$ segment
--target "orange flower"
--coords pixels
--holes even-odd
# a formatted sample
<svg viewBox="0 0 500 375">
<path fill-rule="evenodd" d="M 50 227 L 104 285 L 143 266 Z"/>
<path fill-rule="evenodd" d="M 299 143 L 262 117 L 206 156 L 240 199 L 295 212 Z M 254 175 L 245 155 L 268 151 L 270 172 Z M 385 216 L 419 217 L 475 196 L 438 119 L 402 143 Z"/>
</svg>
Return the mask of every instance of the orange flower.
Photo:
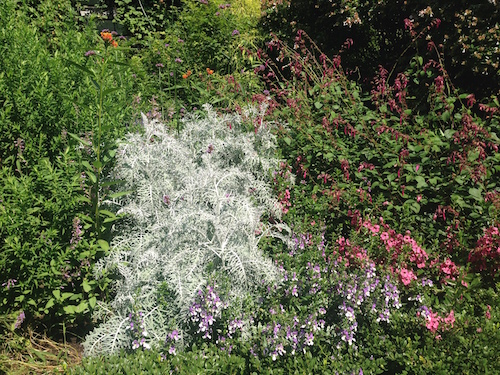
<svg viewBox="0 0 500 375">
<path fill-rule="evenodd" d="M 111 45 L 116 48 L 117 46 L 118 48 L 118 44 L 117 41 L 113 40 L 111 40 Z"/>
<path fill-rule="evenodd" d="M 182 77 L 183 79 L 187 79 L 188 77 L 188 75 L 187 74 L 183 74 Z"/>
<path fill-rule="evenodd" d="M 209 75 L 211 75 L 215 72 L 209 68 L 206 68 L 207 74 Z"/>
<path fill-rule="evenodd" d="M 104 41 L 106 41 L 111 42 L 113 38 L 112 34 L 110 32 L 106 32 L 104 31 L 100 33 L 101 36 Z"/>
<path fill-rule="evenodd" d="M 184 74 L 182 76 L 183 79 L 187 79 L 192 73 L 192 72 L 193 71 L 189 70 Z"/>
</svg>

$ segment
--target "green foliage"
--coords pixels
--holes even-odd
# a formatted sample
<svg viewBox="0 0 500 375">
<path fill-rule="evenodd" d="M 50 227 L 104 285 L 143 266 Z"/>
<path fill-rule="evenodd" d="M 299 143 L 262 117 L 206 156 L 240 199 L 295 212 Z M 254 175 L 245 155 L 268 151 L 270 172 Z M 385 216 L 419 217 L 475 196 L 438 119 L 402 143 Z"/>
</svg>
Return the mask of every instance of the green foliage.
<svg viewBox="0 0 500 375">
<path fill-rule="evenodd" d="M 397 61 L 401 70 L 409 64 L 409 60 L 401 58 L 410 42 L 418 34 L 406 34 L 402 29 L 412 28 L 418 31 L 421 24 L 426 24 L 431 16 L 440 20 L 439 31 L 435 33 L 433 39 L 437 45 L 444 45 L 444 54 L 449 74 L 456 85 L 466 92 L 473 92 L 479 97 L 483 98 L 499 91 L 498 78 L 500 52 L 495 44 L 498 39 L 499 28 L 498 19 L 500 8 L 497 2 L 484 0 L 471 3 L 464 1 L 444 3 L 439 1 L 368 1 L 350 0 L 337 3 L 325 0 L 316 2 L 315 7 L 310 7 L 310 2 L 302 0 L 286 1 L 264 1 L 262 24 L 263 29 L 267 32 L 272 32 L 289 43 L 293 43 L 293 37 L 300 28 L 308 33 L 328 56 L 338 53 L 339 49 L 343 48 L 343 63 L 346 68 L 357 73 L 361 72 L 361 82 L 375 74 L 379 65 L 388 68 Z M 421 54 L 426 47 L 423 41 L 417 45 L 411 47 L 413 53 Z M 354 43 L 347 48 L 342 47 L 347 39 Z"/>
<path fill-rule="evenodd" d="M 95 296 L 87 286 L 96 283 L 91 280 L 91 263 L 95 262 L 95 253 L 91 251 L 82 252 L 83 248 L 78 243 L 80 238 L 76 231 L 78 216 L 82 205 L 80 183 L 78 179 L 78 166 L 75 162 L 71 153 L 67 149 L 53 164 L 47 159 L 43 159 L 33 166 L 30 175 L 15 176 L 4 166 L 1 172 L 2 187 L 1 191 L 0 236 L 2 245 L 0 263 L 0 271 L 5 282 L 1 289 L 0 298 L 0 309 L 4 312 L 24 310 L 29 318 L 43 319 L 48 323 L 57 324 L 62 318 L 70 320 L 89 312 L 89 299 Z"/>
<path fill-rule="evenodd" d="M 264 27 L 288 40 L 294 49 L 274 38 L 269 60 L 258 61 L 254 49 L 261 39 L 253 29 L 258 2 L 250 0 L 233 1 L 230 7 L 219 1 L 115 1 L 118 21 L 133 34 L 131 42 L 112 37 L 120 46 L 111 49 L 94 30 L 95 25 L 78 17 L 69 0 L 7 1 L 0 8 L 0 247 L 2 351 L 23 353 L 19 358 L 57 358 L 35 349 L 17 333 L 41 321 L 47 326 L 87 323 L 90 310 L 99 305 L 96 317 L 113 329 L 136 322 L 135 328 L 118 331 L 126 348 L 168 339 L 180 327 L 180 342 L 167 341 L 163 352 L 140 350 L 115 356 L 88 358 L 74 373 L 221 373 L 306 374 L 331 373 L 398 374 L 499 373 L 500 315 L 498 302 L 500 194 L 498 79 L 498 4 L 493 1 L 443 3 L 410 1 L 340 2 L 264 1 Z M 298 247 L 290 250 L 274 238 L 258 243 L 281 270 L 280 274 L 267 262 L 235 262 L 235 254 L 265 259 L 256 245 L 262 229 L 272 227 L 280 213 L 262 215 L 262 223 L 249 228 L 250 250 L 238 244 L 243 225 L 232 226 L 224 217 L 251 213 L 250 205 L 231 203 L 232 195 L 202 192 L 208 157 L 236 166 L 246 155 L 224 131 L 221 139 L 199 141 L 198 132 L 182 132 L 184 114 L 209 102 L 223 112 L 250 101 L 269 101 L 268 118 L 279 120 L 278 141 L 285 160 L 273 176 L 280 209 L 294 230 Z M 190 178 L 184 177 L 181 150 L 140 155 L 163 160 L 148 172 L 152 182 L 142 187 L 136 162 L 114 169 L 116 140 L 137 124 L 141 110 L 149 119 L 164 119 L 168 126 L 129 143 L 128 150 L 137 145 L 149 150 L 159 145 L 167 127 L 172 140 L 194 141 Z M 389 322 L 379 321 L 366 299 L 355 305 L 351 297 L 372 274 L 362 260 L 376 262 L 377 287 L 370 288 L 376 311 L 388 286 L 402 304 L 391 311 Z M 238 274 L 243 270 L 267 269 L 255 280 L 285 275 L 279 283 L 249 287 Z M 224 303 L 211 311 L 205 294 L 213 284 Z M 306 35 L 295 30 L 307 29 L 327 56 L 341 48 L 344 71 L 337 56 L 328 59 Z M 284 329 L 295 324 L 302 347 L 293 354 L 292 333 Z M 261 133 L 262 114 L 254 121 L 242 121 L 243 128 Z M 341 335 L 355 320 L 355 340 L 348 345 Z M 214 312 L 211 326 L 199 325 L 202 309 Z M 15 368 L 15 363 L 1 353 L 0 372 Z M 132 215 L 118 226 L 117 205 Z M 418 266 L 412 257 L 417 249 L 429 257 Z M 127 177 L 132 195 L 120 191 L 122 177 Z M 250 171 L 255 180 L 265 175 L 260 164 Z M 204 135 L 217 130 L 211 122 L 201 126 Z M 111 281 L 122 273 L 124 282 L 112 290 Z M 242 179 L 240 171 L 233 190 L 241 194 Z M 227 177 L 222 177 L 215 186 L 228 188 Z M 314 326 L 314 344 L 304 342 Z M 204 241 L 190 247 L 195 233 Z M 253 71 L 263 75 L 266 92 Z M 123 230 L 112 242 L 113 227 Z M 234 131 L 235 121 L 226 119 L 227 127 Z M 382 233 L 399 244 L 389 246 Z M 241 299 L 241 290 L 256 293 Z M 292 172 L 299 178 L 295 186 L 291 181 Z M 176 217 L 183 206 L 189 213 Z M 241 332 L 229 325 L 242 323 Z M 356 317 L 345 314 L 348 305 Z M 198 317 L 188 308 L 200 308 Z M 127 159 L 123 148 L 119 160 Z"/>
<path fill-rule="evenodd" d="M 91 222 L 105 234 L 116 216 L 104 210 L 98 211 L 95 219 L 97 204 L 110 189 L 111 183 L 99 184 L 92 179 L 110 170 L 112 139 L 123 133 L 123 119 L 131 117 L 132 109 L 122 110 L 128 105 L 125 93 L 133 87 L 124 71 L 97 81 L 110 86 L 124 85 L 125 94 L 115 90 L 112 95 L 102 95 L 96 100 L 92 80 L 75 68 L 75 64 L 86 70 L 94 69 L 93 63 L 84 54 L 95 41 L 95 32 L 87 27 L 82 32 L 68 27 L 72 18 L 72 12 L 63 22 L 60 11 L 69 7 L 68 2 L 59 2 L 52 7 L 46 2 L 40 3 L 38 9 L 24 7 L 11 0 L 1 10 L 2 38 L 0 111 L 2 136 L 0 154 L 2 169 L 1 237 L 3 253 L 0 263 L 0 268 L 5 277 L 1 293 L 1 309 L 8 312 L 23 309 L 29 318 L 41 319 L 51 325 L 83 318 L 95 305 L 98 297 L 105 297 L 106 278 L 101 284 L 89 279 L 93 263 L 107 251 L 106 241 L 91 234 Z M 17 280 L 15 287 L 10 288 L 9 281 Z M 96 186 L 100 186 L 100 195 L 95 195 Z M 91 141 L 80 143 L 79 136 Z M 115 52 L 114 61 L 118 60 L 121 55 Z M 32 20 L 25 15 L 33 11 Z M 44 23 L 55 20 L 48 26 Z M 40 30 L 48 33 L 39 35 Z"/>
<path fill-rule="evenodd" d="M 265 77 L 279 77 L 279 81 L 270 84 L 280 101 L 276 116 L 288 123 L 281 136 L 281 149 L 302 182 L 292 189 L 290 214 L 300 216 L 303 211 L 310 212 L 312 218 L 326 223 L 327 231 L 347 235 L 352 227 L 356 228 L 364 217 L 381 218 L 402 234 L 408 229 L 444 258 L 450 253 L 455 261 L 465 264 L 470 252 L 485 229 L 495 224 L 497 219 L 489 194 L 496 195 L 498 170 L 498 122 L 497 107 L 479 106 L 486 114 L 478 114 L 470 108 L 474 102 L 473 96 L 458 93 L 448 79 L 439 53 L 432 49 L 426 57 L 417 57 L 406 71 L 398 74 L 381 70 L 370 96 L 364 94 L 359 86 L 347 79 L 339 64 L 339 59 L 329 60 L 304 33 L 299 33 L 296 40 L 299 52 L 284 45 L 277 38 L 269 44 L 279 51 L 279 59 L 290 68 L 283 71 L 278 67 L 262 72 Z"/>
<path fill-rule="evenodd" d="M 165 0 L 160 1 L 144 0 L 139 2 L 130 0 L 113 0 L 115 13 L 114 22 L 118 23 L 125 28 L 127 35 L 134 35 L 136 38 L 141 39 L 152 33 L 157 32 L 163 33 L 172 26 L 177 19 L 179 11 L 183 6 L 183 0 Z M 101 0 L 101 4 L 105 2 Z"/>
</svg>

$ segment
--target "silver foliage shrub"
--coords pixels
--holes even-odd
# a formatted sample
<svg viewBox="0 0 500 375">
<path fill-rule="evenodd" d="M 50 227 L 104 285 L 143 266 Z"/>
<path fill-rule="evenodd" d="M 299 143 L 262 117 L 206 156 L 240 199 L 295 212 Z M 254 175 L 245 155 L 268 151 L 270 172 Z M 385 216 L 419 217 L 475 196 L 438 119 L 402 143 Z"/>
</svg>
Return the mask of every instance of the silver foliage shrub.
<svg viewBox="0 0 500 375">
<path fill-rule="evenodd" d="M 279 161 L 275 157 L 275 138 L 270 131 L 270 125 L 262 122 L 263 112 L 249 110 L 242 115 L 218 115 L 206 104 L 204 117 L 191 116 L 184 121 L 182 130 L 179 135 L 157 121 L 149 121 L 144 117 L 144 134 L 129 134 L 119 147 L 116 175 L 127 183 L 126 189 L 134 192 L 123 200 L 112 203 L 122 206 L 118 210 L 128 214 L 127 224 L 121 226 L 112 244 L 112 252 L 96 265 L 96 278 L 104 272 L 113 272 L 117 274 L 114 299 L 107 303 L 99 303 L 95 312 L 99 325 L 85 338 L 84 349 L 86 355 L 109 354 L 131 346 L 129 313 L 140 312 L 143 317 L 142 335 L 150 346 L 164 341 L 169 329 L 174 325 L 179 328 L 184 340 L 188 335 L 181 329 L 188 319 L 189 309 L 197 293 L 214 274 L 221 275 L 230 283 L 230 300 L 235 304 L 242 298 L 251 295 L 257 283 L 276 280 L 277 271 L 271 260 L 263 255 L 257 246 L 262 236 L 274 236 L 288 242 L 289 229 L 283 224 L 262 223 L 261 218 L 266 211 L 279 219 L 281 210 L 269 184 L 270 172 L 276 169 Z M 244 126 L 256 120 L 261 123 L 256 132 L 246 132 Z M 159 303 L 158 297 L 169 290 L 169 303 Z"/>
</svg>

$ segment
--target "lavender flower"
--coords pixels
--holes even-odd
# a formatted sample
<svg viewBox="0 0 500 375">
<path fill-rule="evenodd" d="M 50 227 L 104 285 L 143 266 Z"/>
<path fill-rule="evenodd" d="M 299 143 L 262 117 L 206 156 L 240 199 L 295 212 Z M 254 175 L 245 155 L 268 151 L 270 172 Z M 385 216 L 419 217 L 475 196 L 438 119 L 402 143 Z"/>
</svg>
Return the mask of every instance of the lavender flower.
<svg viewBox="0 0 500 375">
<path fill-rule="evenodd" d="M 70 240 L 71 248 L 71 249 L 75 249 L 77 245 L 81 240 L 83 234 L 82 230 L 82 226 L 78 217 L 75 217 L 73 221 L 73 227 L 72 236 Z"/>
<path fill-rule="evenodd" d="M 2 286 L 6 287 L 7 291 L 8 290 L 12 287 L 14 287 L 17 281 L 16 279 L 8 279 L 7 282 L 2 284 Z"/>
<path fill-rule="evenodd" d="M 233 29 L 232 36 L 234 36 L 241 34 L 240 33 L 236 28 L 234 31 Z"/>
<path fill-rule="evenodd" d="M 94 50 L 90 50 L 86 52 L 85 53 L 85 57 L 90 57 L 88 56 L 96 55 L 96 52 Z"/>
<path fill-rule="evenodd" d="M 157 62 L 156 67 L 160 68 L 164 68 L 164 65 L 162 63 L 158 63 Z"/>
<path fill-rule="evenodd" d="M 183 61 L 182 59 L 178 58 L 177 59 L 176 57 L 175 62 L 180 63 L 184 62 Z"/>
<path fill-rule="evenodd" d="M 16 322 L 15 323 L 14 328 L 17 329 L 21 326 L 25 319 L 25 315 L 24 311 L 21 311 L 17 318 Z"/>
</svg>

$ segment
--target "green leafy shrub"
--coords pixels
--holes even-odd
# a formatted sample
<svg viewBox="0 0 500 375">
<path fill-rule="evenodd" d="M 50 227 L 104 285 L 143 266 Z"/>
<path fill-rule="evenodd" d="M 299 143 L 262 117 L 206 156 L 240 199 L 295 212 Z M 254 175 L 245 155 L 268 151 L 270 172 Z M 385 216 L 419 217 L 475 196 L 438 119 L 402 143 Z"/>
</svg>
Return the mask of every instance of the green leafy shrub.
<svg viewBox="0 0 500 375">
<path fill-rule="evenodd" d="M 132 35 L 137 38 L 141 39 L 152 33 L 157 32 L 163 33 L 172 26 L 177 19 L 179 11 L 183 8 L 183 0 L 173 0 L 159 1 L 145 0 L 140 2 L 136 2 L 131 0 L 115 0 L 111 10 L 115 12 L 113 20 L 125 28 L 127 35 Z"/>
<path fill-rule="evenodd" d="M 59 324 L 63 318 L 70 320 L 88 313 L 90 308 L 89 299 L 96 300 L 95 294 L 90 292 L 89 285 L 96 282 L 91 280 L 91 263 L 95 262 L 95 254 L 84 250 L 80 242 L 82 234 L 78 215 L 81 211 L 81 190 L 78 176 L 79 170 L 72 154 L 68 149 L 53 164 L 46 158 L 33 165 L 31 174 L 17 177 L 8 168 L 3 167 L 1 173 L 2 186 L 1 191 L 1 223 L 0 236 L 2 245 L 0 263 L 0 270 L 4 282 L 1 288 L 0 308 L 3 312 L 24 311 L 27 318 L 43 320 L 49 324 Z"/>
<path fill-rule="evenodd" d="M 417 29 L 428 21 L 430 16 L 440 20 L 439 30 L 433 33 L 433 39 L 437 45 L 443 45 L 445 62 L 450 76 L 458 87 L 467 92 L 473 92 L 481 98 L 498 93 L 499 89 L 497 76 L 500 54 L 496 43 L 499 31 L 498 16 L 500 9 L 495 1 L 482 0 L 474 3 L 444 3 L 437 1 L 374 1 L 366 2 L 355 0 L 343 1 L 339 4 L 329 1 L 318 1 L 313 8 L 308 1 L 295 0 L 291 1 L 264 1 L 262 23 L 263 29 L 276 34 L 288 43 L 293 43 L 293 36 L 299 30 L 305 30 L 328 56 L 335 54 L 347 39 L 354 43 L 343 54 L 344 67 L 355 73 L 353 77 L 364 83 L 366 79 L 374 75 L 379 65 L 388 68 L 397 61 L 401 71 L 409 64 L 409 60 L 402 58 L 408 45 L 415 35 L 404 33 L 403 29 L 413 28 Z M 410 56 L 425 49 L 425 42 L 412 49 Z"/>
<path fill-rule="evenodd" d="M 281 82 L 271 86 L 276 96 L 277 116 L 288 121 L 288 129 L 283 129 L 281 144 L 292 170 L 302 181 L 290 190 L 291 215 L 299 215 L 304 211 L 311 212 L 311 217 L 325 222 L 329 230 L 346 235 L 366 217 L 383 217 L 384 221 L 403 233 L 409 230 L 446 258 L 450 253 L 455 261 L 466 265 L 469 253 L 475 246 L 484 229 L 494 225 L 497 219 L 493 203 L 486 196 L 494 197 L 498 189 L 496 182 L 499 140 L 495 132 L 499 123 L 495 107 L 480 105 L 485 114 L 477 114 L 469 107 L 475 104 L 473 96 L 458 93 L 449 81 L 439 53 L 434 57 L 436 52 L 430 40 L 431 49 L 425 60 L 418 55 L 405 73 L 388 72 L 383 69 L 376 79 L 370 96 L 364 95 L 360 87 L 347 79 L 340 66 L 340 57 L 330 60 L 309 42 L 305 34 L 299 33 L 296 39 L 297 49 L 288 48 L 276 39 L 269 45 L 279 51 L 279 58 L 289 70 L 271 69 L 272 63 L 267 61 L 270 70 L 265 69 L 263 73 L 266 78 L 280 77 Z"/>
<path fill-rule="evenodd" d="M 38 36 L 38 27 L 51 16 L 49 4 L 40 3 L 41 18 L 27 18 L 28 9 L 13 1 L 8 1 L 1 10 L 3 52 L 0 61 L 3 71 L 0 80 L 2 89 L 0 115 L 2 119 L 2 146 L 0 151 L 2 188 L 1 235 L 4 254 L 0 262 L 0 268 L 7 279 L 2 282 L 1 307 L 3 313 L 23 309 L 27 317 L 41 320 L 51 326 L 84 318 L 95 304 L 97 297 L 105 297 L 104 286 L 88 279 L 94 262 L 105 252 L 86 224 L 102 195 L 92 196 L 96 189 L 91 177 L 96 177 L 93 150 L 97 152 L 97 164 L 102 163 L 100 173 L 105 162 L 111 164 L 111 154 L 98 155 L 103 144 L 110 150 L 114 137 L 124 132 L 125 126 L 120 123 L 132 110 L 125 95 L 115 89 L 114 94 L 95 99 L 91 77 L 85 77 L 69 60 L 87 70 L 92 69 L 90 57 L 96 51 L 89 48 L 95 41 L 95 31 L 71 29 L 57 16 L 48 34 L 61 37 L 47 44 L 47 34 Z M 98 82 L 114 87 L 123 84 L 126 91 L 133 89 L 125 73 L 121 72 Z M 89 141 L 77 144 L 70 134 L 85 137 L 100 147 L 89 148 Z M 114 217 L 100 215 L 100 220 L 108 226 Z M 114 61 L 120 60 L 122 54 L 114 50 Z M 14 279 L 16 287 L 10 288 Z M 97 117 L 97 106 L 101 112 Z"/>
</svg>

